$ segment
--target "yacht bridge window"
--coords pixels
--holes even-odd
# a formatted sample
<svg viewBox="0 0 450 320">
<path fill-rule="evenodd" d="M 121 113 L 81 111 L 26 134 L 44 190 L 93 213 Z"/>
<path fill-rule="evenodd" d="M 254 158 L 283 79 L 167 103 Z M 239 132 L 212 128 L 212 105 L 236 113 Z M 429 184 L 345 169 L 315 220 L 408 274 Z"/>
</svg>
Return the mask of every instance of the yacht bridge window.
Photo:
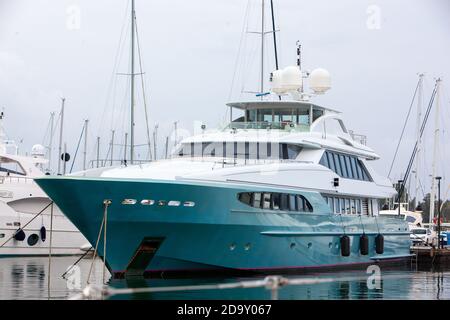
<svg viewBox="0 0 450 320">
<path fill-rule="evenodd" d="M 230 142 L 210 142 L 188 143 L 183 143 L 175 154 L 178 157 L 214 157 L 225 158 L 248 159 L 276 159 L 295 160 L 303 148 L 298 145 L 286 143 L 260 142 Z"/>
<path fill-rule="evenodd" d="M 251 102 L 241 102 L 228 104 L 230 109 L 231 122 L 227 128 L 244 129 L 274 129 L 302 131 L 309 131 L 311 124 L 317 119 L 323 115 L 326 109 L 308 102 L 294 101 L 255 101 Z M 233 109 L 238 109 L 239 117 L 233 118 Z"/>
<path fill-rule="evenodd" d="M 359 180 L 368 181 L 373 181 L 363 163 L 355 156 L 329 151 L 327 149 L 324 153 L 319 163 L 324 166 L 328 168 L 340 176 L 344 178 Z"/>
</svg>

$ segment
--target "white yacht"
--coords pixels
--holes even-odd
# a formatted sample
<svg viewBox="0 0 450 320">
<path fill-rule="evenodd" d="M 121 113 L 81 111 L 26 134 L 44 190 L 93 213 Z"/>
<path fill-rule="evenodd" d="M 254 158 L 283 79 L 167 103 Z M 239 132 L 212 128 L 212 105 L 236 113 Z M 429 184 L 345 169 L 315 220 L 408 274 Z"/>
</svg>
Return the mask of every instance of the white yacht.
<svg viewBox="0 0 450 320">
<path fill-rule="evenodd" d="M 0 257 L 7 256 L 16 256 L 49 255 L 49 247 L 51 208 L 51 200 L 32 179 L 43 176 L 43 166 L 48 162 L 45 158 L 45 148 L 40 145 L 34 145 L 30 156 L 17 156 L 17 147 L 13 141 L 6 141 L 2 123 L 4 116 L 1 112 L 0 119 Z M 54 204 L 53 211 L 52 255 L 75 255 L 85 253 L 81 248 L 88 241 L 61 212 L 58 207 Z M 33 222 L 26 224 L 34 218 Z"/>
<path fill-rule="evenodd" d="M 394 196 L 395 190 L 388 179 L 375 172 L 369 164 L 380 156 L 349 133 L 339 111 L 310 102 L 310 98 L 329 89 L 330 83 L 328 72 L 319 68 L 309 74 L 309 84 L 314 94 L 305 94 L 300 67 L 293 66 L 274 73 L 272 91 L 260 100 L 229 103 L 228 107 L 242 113 L 225 127 L 203 132 L 181 141 L 172 158 L 141 165 L 135 165 L 82 172 L 71 176 L 38 178 L 37 182 L 92 243 L 100 239 L 98 251 L 102 256 L 107 247 L 106 263 L 114 276 L 140 273 L 233 272 L 268 272 L 293 270 L 343 268 L 380 262 L 403 261 L 409 259 L 410 238 L 407 224 L 403 219 L 379 215 L 379 201 Z M 107 226 L 108 234 L 101 237 L 103 226 Z"/>
</svg>

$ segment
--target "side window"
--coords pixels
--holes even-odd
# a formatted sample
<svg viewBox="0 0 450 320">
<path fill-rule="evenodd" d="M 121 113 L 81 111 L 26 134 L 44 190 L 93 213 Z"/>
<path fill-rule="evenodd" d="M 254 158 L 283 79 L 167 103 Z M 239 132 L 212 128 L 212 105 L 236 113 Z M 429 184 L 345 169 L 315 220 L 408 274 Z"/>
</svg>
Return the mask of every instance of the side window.
<svg viewBox="0 0 450 320">
<path fill-rule="evenodd" d="M 251 205 L 251 193 L 244 192 L 246 193 L 239 193 L 238 197 L 239 201 L 245 204 L 250 205 Z"/>
<path fill-rule="evenodd" d="M 348 173 L 348 177 L 352 179 L 354 179 L 354 174 L 352 169 L 350 157 L 349 156 L 345 156 L 346 168 L 347 166 Z"/>
<path fill-rule="evenodd" d="M 273 193 L 271 199 L 271 206 L 270 208 L 274 210 L 279 210 L 280 208 L 280 194 L 278 193 Z"/>
<path fill-rule="evenodd" d="M 300 195 L 289 194 L 281 193 L 274 193 L 246 192 L 242 192 L 237 195 L 238 200 L 243 203 L 252 207 L 264 209 L 290 211 L 313 212 L 313 208 L 307 199 Z M 332 201 L 331 197 L 329 201 Z"/>
<path fill-rule="evenodd" d="M 335 153 L 333 153 L 334 163 L 335 161 L 336 172 L 339 176 L 343 176 L 340 163 L 339 159 L 339 155 Z"/>
<path fill-rule="evenodd" d="M 269 193 L 264 193 L 263 196 L 262 209 L 270 209 L 271 207 L 271 194 Z"/>
<path fill-rule="evenodd" d="M 261 208 L 261 195 L 262 197 L 261 193 L 255 192 L 257 193 L 253 193 L 252 206 L 257 208 Z"/>
<path fill-rule="evenodd" d="M 351 213 L 352 214 L 356 214 L 356 210 L 355 199 L 351 199 L 350 205 Z"/>
<path fill-rule="evenodd" d="M 363 161 L 358 160 L 358 163 L 361 168 L 363 179 L 363 180 L 368 181 L 372 181 L 372 180 L 369 175 L 367 171 L 367 170 L 362 162 Z"/>
<path fill-rule="evenodd" d="M 287 194 L 280 194 L 280 210 L 286 211 L 289 210 L 289 195 Z"/>
<path fill-rule="evenodd" d="M 327 152 L 324 152 L 321 159 L 319 163 L 320 164 L 328 168 L 330 168 L 327 155 Z"/>
<path fill-rule="evenodd" d="M 289 194 L 289 210 L 293 211 L 297 211 L 296 196 L 291 194 L 290 196 Z"/>
<path fill-rule="evenodd" d="M 356 165 L 358 178 L 359 180 L 363 180 L 363 176 L 359 161 L 358 160 L 354 160 L 356 161 Z"/>
<path fill-rule="evenodd" d="M 333 212 L 338 213 L 340 213 L 341 212 L 340 207 L 340 202 L 339 198 L 334 198 L 335 207 L 335 211 Z"/>
<path fill-rule="evenodd" d="M 333 157 L 332 153 L 328 152 L 329 151 L 326 151 L 326 155 L 328 159 L 328 161 L 330 166 L 328 167 L 334 172 L 336 172 L 334 161 L 334 157 Z"/>
<path fill-rule="evenodd" d="M 301 195 L 297 195 L 297 205 L 298 211 L 305 212 L 311 212 L 313 211 L 312 207 L 308 201 L 302 196 Z"/>
<path fill-rule="evenodd" d="M 339 156 L 342 169 L 342 171 L 343 175 L 341 175 L 345 178 L 348 178 L 349 177 L 346 164 L 345 157 L 344 155 L 340 154 Z"/>
</svg>

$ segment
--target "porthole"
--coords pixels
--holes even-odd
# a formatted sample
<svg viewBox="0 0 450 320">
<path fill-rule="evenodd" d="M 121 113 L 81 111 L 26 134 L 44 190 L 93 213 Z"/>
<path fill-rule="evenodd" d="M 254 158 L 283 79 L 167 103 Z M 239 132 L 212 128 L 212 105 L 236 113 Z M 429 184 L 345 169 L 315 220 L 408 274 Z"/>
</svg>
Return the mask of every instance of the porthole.
<svg viewBox="0 0 450 320">
<path fill-rule="evenodd" d="M 307 246 L 309 248 L 313 247 L 312 246 L 312 243 L 310 241 Z"/>
<path fill-rule="evenodd" d="M 168 206 L 180 206 L 181 202 L 180 204 L 180 201 L 176 201 L 172 200 L 168 202 Z"/>
<path fill-rule="evenodd" d="M 166 201 L 164 200 L 159 200 L 158 202 L 158 206 L 165 206 L 166 205 Z"/>
<path fill-rule="evenodd" d="M 186 201 L 182 204 L 186 207 L 193 207 L 195 206 L 195 202 L 190 201 Z"/>
<path fill-rule="evenodd" d="M 0 238 L 4 238 L 5 236 L 5 234 L 4 233 L 0 233 Z"/>
<path fill-rule="evenodd" d="M 251 248 L 251 244 L 249 243 L 247 243 L 244 248 L 246 250 L 244 251 L 249 251 Z"/>
<path fill-rule="evenodd" d="M 123 205 L 132 205 L 136 204 L 137 200 L 135 199 L 124 199 L 122 202 Z"/>
<path fill-rule="evenodd" d="M 294 249 L 296 245 L 293 241 L 290 245 L 290 249 Z"/>
<path fill-rule="evenodd" d="M 333 246 L 333 243 L 331 241 L 328 246 L 329 246 L 330 250 Z"/>
<path fill-rule="evenodd" d="M 233 243 L 232 244 L 231 243 L 229 247 L 230 251 L 231 251 L 235 250 L 236 246 L 237 245 Z"/>
<path fill-rule="evenodd" d="M 145 205 L 147 206 L 152 205 L 156 202 L 153 200 L 145 199 L 141 201 L 141 205 Z"/>
<path fill-rule="evenodd" d="M 39 236 L 36 234 L 32 234 L 28 237 L 27 242 L 29 246 L 34 246 L 39 240 Z"/>
</svg>

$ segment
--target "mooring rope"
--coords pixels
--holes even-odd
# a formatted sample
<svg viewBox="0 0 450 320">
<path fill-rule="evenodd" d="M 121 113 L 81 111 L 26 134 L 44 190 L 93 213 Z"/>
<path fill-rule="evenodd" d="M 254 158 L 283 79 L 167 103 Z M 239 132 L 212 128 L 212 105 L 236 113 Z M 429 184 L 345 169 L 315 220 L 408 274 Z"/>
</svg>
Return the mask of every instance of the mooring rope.
<svg viewBox="0 0 450 320">
<path fill-rule="evenodd" d="M 107 222 L 108 212 L 108 208 L 111 203 L 111 200 L 104 200 L 104 234 L 103 232 L 104 237 L 104 241 L 103 260 L 103 284 L 107 283 L 106 282 L 105 280 L 106 268 L 106 255 L 107 235 Z"/>
<path fill-rule="evenodd" d="M 104 209 L 103 217 L 102 221 L 98 235 L 95 247 L 94 248 L 94 253 L 92 259 L 91 265 L 89 271 L 87 280 L 87 284 L 89 284 L 90 279 L 94 263 L 95 263 L 95 259 L 97 255 L 99 242 L 103 231 L 104 226 L 107 227 L 105 226 L 106 222 L 107 210 L 109 206 L 112 202 L 111 200 L 105 200 L 103 201 Z M 106 236 L 106 232 L 104 232 L 104 250 L 106 250 Z M 104 268 L 106 263 L 105 258 L 104 260 Z M 106 251 L 105 253 L 104 251 L 104 257 L 105 255 Z"/>
<path fill-rule="evenodd" d="M 87 284 L 89 284 L 91 274 L 93 266 L 97 253 L 98 246 L 100 239 L 104 224 L 104 219 L 102 219 L 102 221 L 98 235 L 98 236 L 95 247 L 94 246 L 94 251 L 91 264 L 89 271 L 87 280 Z"/>
<path fill-rule="evenodd" d="M 49 207 L 53 204 L 53 201 L 52 201 L 37 214 L 27 223 L 23 226 L 20 227 L 19 230 L 23 230 L 26 227 L 39 216 Z M 14 238 L 17 233 L 17 229 L 16 232 L 1 245 L 0 244 L 0 248 L 2 247 L 12 239 Z"/>
<path fill-rule="evenodd" d="M 342 215 L 340 212 L 339 215 L 341 223 L 341 227 L 342 225 L 344 235 L 346 235 L 345 226 L 342 219 Z"/>
<path fill-rule="evenodd" d="M 365 233 L 364 225 L 362 221 L 361 214 L 359 214 L 360 221 L 363 232 L 364 235 Z"/>
<path fill-rule="evenodd" d="M 51 286 L 51 266 L 52 248 L 52 244 L 53 224 L 53 201 L 51 204 L 50 229 L 50 233 L 49 248 L 49 253 L 48 272 L 48 276 L 47 274 L 48 282 L 48 300 L 50 300 L 51 296 L 51 290 L 50 292 Z"/>
</svg>

